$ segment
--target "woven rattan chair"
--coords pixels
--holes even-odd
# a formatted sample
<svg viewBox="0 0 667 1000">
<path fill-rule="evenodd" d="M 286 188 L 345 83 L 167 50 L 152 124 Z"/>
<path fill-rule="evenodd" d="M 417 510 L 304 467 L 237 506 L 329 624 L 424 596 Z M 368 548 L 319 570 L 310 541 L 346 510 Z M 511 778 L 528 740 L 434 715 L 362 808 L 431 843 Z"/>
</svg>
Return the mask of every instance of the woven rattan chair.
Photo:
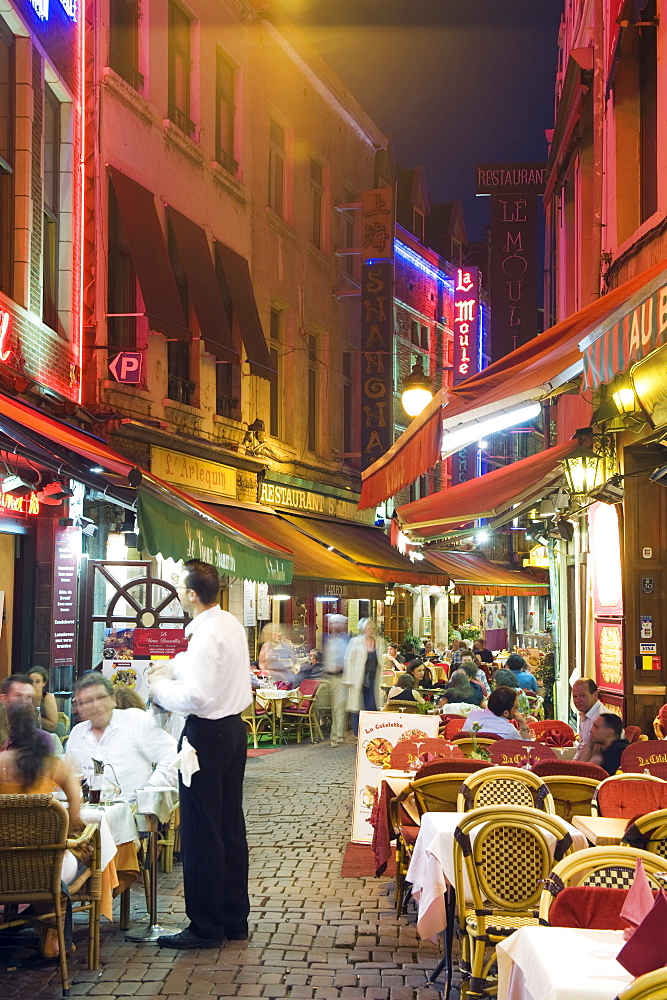
<svg viewBox="0 0 667 1000">
<path fill-rule="evenodd" d="M 543 780 L 532 772 L 509 766 L 495 766 L 468 776 L 462 783 L 457 802 L 457 812 L 465 812 L 485 806 L 508 806 L 512 805 L 535 808 L 550 814 L 555 814 L 554 802 L 548 787 Z"/>
<path fill-rule="evenodd" d="M 382 711 L 387 712 L 401 712 L 407 714 L 422 714 L 421 707 L 417 702 L 393 698 L 388 700 L 383 707 Z"/>
<path fill-rule="evenodd" d="M 621 772 L 607 778 L 600 783 L 592 802 L 592 811 L 598 815 L 629 819 L 662 808 L 667 798 L 667 782 L 658 777 L 640 772 Z"/>
<path fill-rule="evenodd" d="M 580 815 L 591 816 L 591 803 L 599 784 L 597 780 L 591 778 L 578 776 L 551 775 L 543 779 L 547 786 L 553 798 L 556 814 L 570 823 L 573 817 Z"/>
<path fill-rule="evenodd" d="M 484 734 L 486 733 L 475 734 L 475 738 L 469 733 L 460 732 L 456 734 L 451 738 L 451 742 L 460 747 L 465 756 L 470 757 L 476 750 L 487 749 L 495 742 L 500 740 L 500 737 L 493 734 Z"/>
<path fill-rule="evenodd" d="M 261 735 L 270 734 L 274 745 L 276 741 L 275 716 L 272 710 L 266 709 L 257 704 L 254 692 L 253 697 L 249 706 L 241 713 L 241 717 L 246 727 L 248 736 L 252 738 L 254 749 L 258 749 L 258 740 Z"/>
<path fill-rule="evenodd" d="M 636 819 L 626 830 L 622 843 L 636 848 L 640 848 L 667 860 L 667 808 L 651 812 Z"/>
<path fill-rule="evenodd" d="M 616 1000 L 667 1000 L 667 968 L 662 968 L 646 974 L 638 978 L 617 996 Z"/>
<path fill-rule="evenodd" d="M 576 886 L 607 889 L 629 889 L 633 882 L 637 861 L 641 859 L 648 879 L 654 889 L 662 888 L 663 882 L 657 876 L 664 872 L 664 862 L 647 852 L 624 846 L 610 846 L 608 847 L 595 847 L 578 851 L 556 864 L 545 880 L 539 904 L 539 923 L 545 925 L 550 925 L 549 915 L 553 902 L 563 889 Z"/>
<path fill-rule="evenodd" d="M 321 681 L 312 679 L 305 679 L 294 693 L 294 702 L 284 705 L 281 718 L 280 729 L 282 736 L 283 726 L 295 725 L 298 745 L 301 741 L 303 725 L 308 724 L 311 743 L 316 743 L 316 737 L 321 741 L 323 737 L 317 714 L 317 696 Z"/>
<path fill-rule="evenodd" d="M 1 794 L 0 799 L 0 904 L 52 904 L 52 912 L 19 916 L 0 924 L 0 930 L 55 919 L 59 950 L 59 961 L 63 995 L 70 996 L 64 928 L 66 897 L 62 892 L 61 877 L 63 857 L 68 848 L 90 843 L 93 851 L 91 874 L 80 890 L 71 896 L 73 903 L 81 903 L 76 909 L 89 911 L 89 969 L 95 969 L 99 963 L 99 936 L 101 887 L 100 842 L 99 826 L 87 825 L 80 837 L 67 840 L 69 818 L 66 809 L 49 794 Z"/>
<path fill-rule="evenodd" d="M 542 880 L 546 879 L 553 866 L 553 859 L 558 861 L 572 850 L 572 839 L 562 819 L 532 808 L 514 806 L 475 809 L 461 819 L 454 836 L 454 856 L 455 886 L 462 940 L 462 966 L 470 965 L 470 977 L 466 997 L 484 996 L 496 988 L 488 979 L 495 957 L 495 945 L 521 926 L 537 925 Z M 470 887 L 469 902 L 465 892 L 465 877 Z M 493 953 L 486 959 L 486 949 L 490 946 Z"/>
</svg>

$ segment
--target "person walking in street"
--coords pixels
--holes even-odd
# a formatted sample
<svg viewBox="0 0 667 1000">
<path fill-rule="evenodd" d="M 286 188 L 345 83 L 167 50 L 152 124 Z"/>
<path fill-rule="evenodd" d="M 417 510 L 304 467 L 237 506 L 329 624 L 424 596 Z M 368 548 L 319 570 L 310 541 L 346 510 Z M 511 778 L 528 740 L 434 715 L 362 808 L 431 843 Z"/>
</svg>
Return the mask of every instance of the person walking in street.
<svg viewBox="0 0 667 1000">
<path fill-rule="evenodd" d="M 249 673 L 249 655 L 245 631 L 237 618 L 219 607 L 220 578 L 215 566 L 196 560 L 185 561 L 178 588 L 179 601 L 192 620 L 185 629 L 189 648 L 164 665 L 154 667 L 149 678 L 152 700 L 164 709 L 188 714 L 178 748 L 190 746 L 196 751 L 199 767 L 188 784 L 179 776 L 184 893 L 189 926 L 178 933 L 158 938 L 159 946 L 180 949 L 221 947 L 225 940 L 238 941 L 248 938 L 249 897 L 248 892 L 248 848 L 242 800 L 246 757 L 246 729 L 240 714 L 252 701 Z"/>
<path fill-rule="evenodd" d="M 328 614 L 327 619 L 329 634 L 324 643 L 324 672 L 323 677 L 329 682 L 332 718 L 331 735 L 331 747 L 338 747 L 345 739 L 348 692 L 343 683 L 343 676 L 345 656 L 349 640 L 347 632 L 347 618 L 340 614 Z"/>
<path fill-rule="evenodd" d="M 359 620 L 359 635 L 350 640 L 345 658 L 343 681 L 348 690 L 348 710 L 354 713 L 353 720 L 353 728 L 356 736 L 358 729 L 358 714 L 360 710 L 376 711 L 380 705 L 382 676 L 380 667 L 386 650 L 385 640 L 377 634 L 377 627 L 373 618 Z"/>
</svg>

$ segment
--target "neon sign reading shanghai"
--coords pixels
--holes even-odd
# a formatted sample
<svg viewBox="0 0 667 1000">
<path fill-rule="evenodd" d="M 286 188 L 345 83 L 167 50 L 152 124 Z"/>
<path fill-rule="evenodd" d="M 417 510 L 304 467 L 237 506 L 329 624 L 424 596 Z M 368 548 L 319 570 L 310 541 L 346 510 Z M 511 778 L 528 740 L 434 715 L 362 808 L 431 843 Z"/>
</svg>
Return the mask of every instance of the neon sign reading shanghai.
<svg viewBox="0 0 667 1000">
<path fill-rule="evenodd" d="M 454 368 L 453 375 L 455 384 L 463 381 L 479 370 L 478 355 L 479 320 L 479 269 L 475 267 L 457 269 L 454 299 Z"/>
<path fill-rule="evenodd" d="M 32 7 L 39 18 L 44 21 L 48 20 L 49 16 L 49 8 L 50 0 L 30 0 Z M 78 0 L 60 0 L 61 5 L 67 15 L 72 21 L 76 21 L 78 16 Z"/>
</svg>

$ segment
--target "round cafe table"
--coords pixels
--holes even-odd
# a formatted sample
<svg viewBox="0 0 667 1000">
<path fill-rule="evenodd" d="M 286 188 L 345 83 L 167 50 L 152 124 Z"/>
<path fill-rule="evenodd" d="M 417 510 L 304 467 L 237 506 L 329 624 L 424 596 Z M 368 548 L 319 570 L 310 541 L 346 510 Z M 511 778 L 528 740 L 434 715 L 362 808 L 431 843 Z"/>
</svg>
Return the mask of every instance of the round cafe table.
<svg viewBox="0 0 667 1000">
<path fill-rule="evenodd" d="M 178 791 L 172 787 L 148 787 L 137 790 L 137 817 L 141 825 L 145 824 L 148 834 L 149 890 L 149 904 L 148 925 L 141 930 L 127 932 L 125 936 L 127 940 L 139 943 L 148 943 L 155 942 L 164 933 L 176 928 L 172 925 L 159 924 L 157 920 L 158 841 L 159 837 L 159 822 L 167 823 L 178 803 Z"/>
</svg>

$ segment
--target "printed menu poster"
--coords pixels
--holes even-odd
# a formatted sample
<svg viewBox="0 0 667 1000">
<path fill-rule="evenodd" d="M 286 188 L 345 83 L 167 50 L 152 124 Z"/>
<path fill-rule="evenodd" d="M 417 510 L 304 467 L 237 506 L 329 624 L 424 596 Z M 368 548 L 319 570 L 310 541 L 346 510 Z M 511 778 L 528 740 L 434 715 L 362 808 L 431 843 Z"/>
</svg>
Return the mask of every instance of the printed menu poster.
<svg viewBox="0 0 667 1000">
<path fill-rule="evenodd" d="M 398 712 L 361 712 L 359 718 L 359 732 L 358 736 L 353 811 L 352 842 L 363 844 L 371 844 L 373 829 L 369 821 L 376 791 L 381 779 L 382 771 L 390 768 L 390 759 L 393 748 L 402 740 L 409 740 L 414 743 L 438 736 L 439 717 L 434 715 L 405 714 Z"/>
</svg>

